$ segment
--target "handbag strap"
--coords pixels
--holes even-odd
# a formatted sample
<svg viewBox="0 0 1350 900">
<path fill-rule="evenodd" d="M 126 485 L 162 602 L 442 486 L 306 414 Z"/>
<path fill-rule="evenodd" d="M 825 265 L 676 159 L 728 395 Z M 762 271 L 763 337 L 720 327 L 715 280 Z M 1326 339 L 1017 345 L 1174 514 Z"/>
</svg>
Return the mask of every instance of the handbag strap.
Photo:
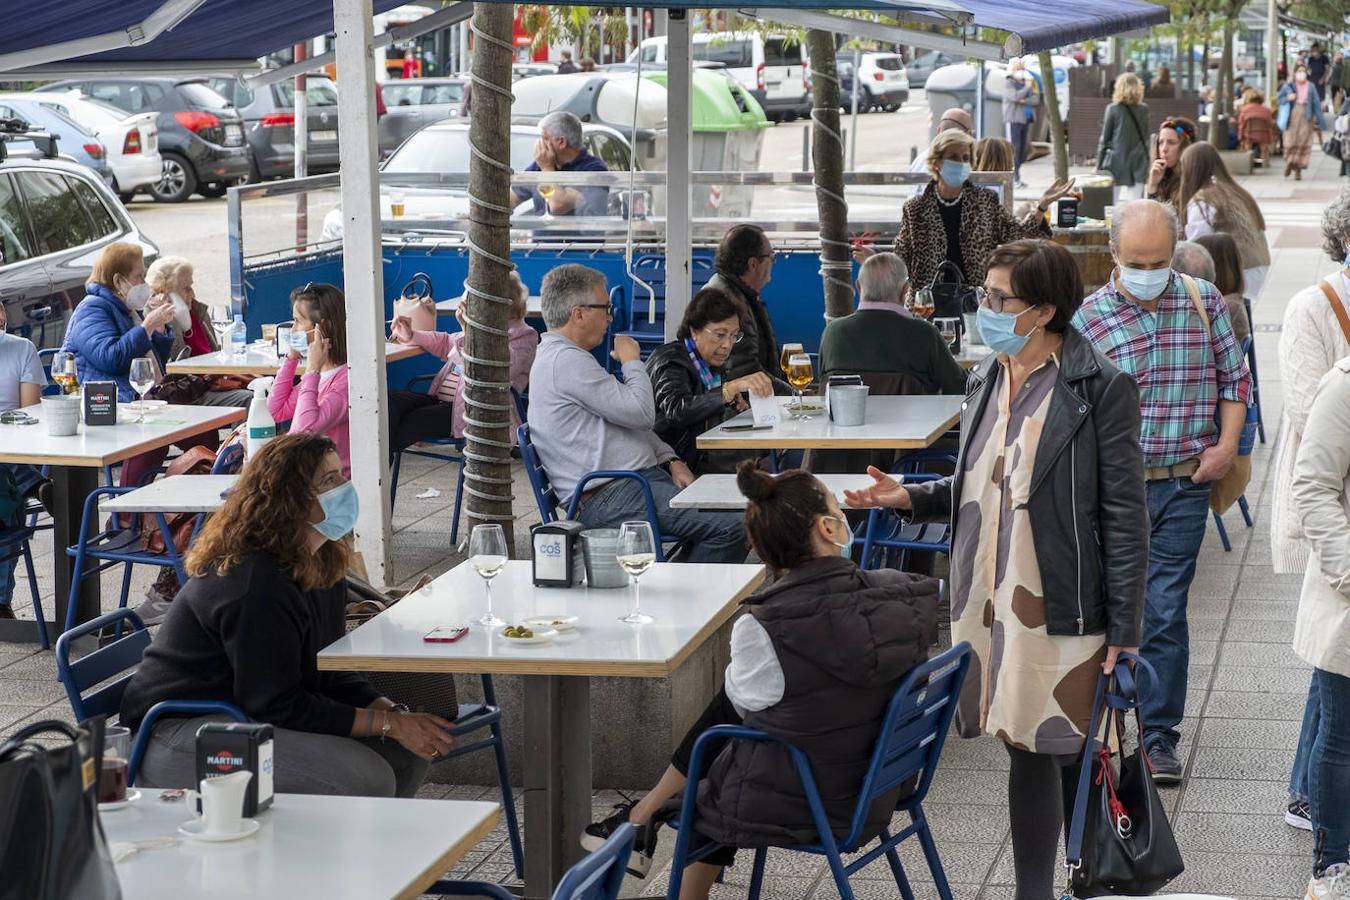
<svg viewBox="0 0 1350 900">
<path fill-rule="evenodd" d="M 1124 111 L 1124 115 L 1130 120 L 1134 127 L 1142 145 L 1147 146 L 1148 142 L 1143 133 L 1143 130 L 1135 114 L 1135 110 L 1138 109 L 1138 105 L 1130 105 L 1125 107 Z"/>
<path fill-rule="evenodd" d="M 945 259 L 938 267 L 930 284 L 930 288 L 940 283 L 950 283 L 965 286 L 965 280 L 960 268 L 950 260 Z M 951 269 L 956 274 L 956 280 L 952 282 L 943 281 L 939 283 L 939 279 L 947 269 Z"/>
<path fill-rule="evenodd" d="M 1344 305 L 1335 291 L 1324 279 L 1319 284 L 1335 314 L 1346 340 L 1350 344 L 1350 319 Z"/>
</svg>

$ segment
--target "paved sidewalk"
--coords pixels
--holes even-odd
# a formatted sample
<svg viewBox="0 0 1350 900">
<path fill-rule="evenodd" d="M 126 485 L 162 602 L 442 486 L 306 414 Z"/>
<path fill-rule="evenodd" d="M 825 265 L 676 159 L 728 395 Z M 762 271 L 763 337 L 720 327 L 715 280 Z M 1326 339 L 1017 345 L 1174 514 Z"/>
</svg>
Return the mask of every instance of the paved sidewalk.
<svg viewBox="0 0 1350 900">
<path fill-rule="evenodd" d="M 1275 172 L 1243 179 L 1268 217 L 1273 263 L 1263 296 L 1255 303 L 1254 316 L 1268 442 L 1255 450 L 1249 494 L 1257 522 L 1247 529 L 1235 509 L 1227 518 L 1233 552 L 1224 552 L 1214 531 L 1208 533 L 1190 604 L 1192 657 L 1182 752 L 1185 774 L 1181 786 L 1163 791 L 1188 866 L 1174 889 L 1248 898 L 1301 898 L 1310 867 L 1311 837 L 1284 824 L 1281 812 L 1310 670 L 1289 649 L 1301 578 L 1272 575 L 1265 508 L 1271 457 L 1280 417 L 1281 394 L 1275 344 L 1285 304 L 1290 295 L 1333 268 L 1320 251 L 1320 210 L 1340 189 L 1336 164 L 1317 153 L 1307 179 L 1297 184 Z M 1006 809 L 1006 756 L 996 741 L 951 739 L 927 807 L 956 897 L 997 900 L 1014 895 Z M 454 481 L 450 467 L 408 457 L 394 518 L 393 554 L 402 583 L 447 570 L 462 559 L 448 544 Z M 50 653 L 0 643 L 0 733 L 43 718 L 70 718 Z M 838 896 L 822 861 L 776 852 L 770 855 L 765 897 L 826 899 Z M 501 828 L 454 869 L 455 877 L 509 880 L 509 855 Z M 886 865 L 879 861 L 856 877 L 858 898 L 898 896 Z M 674 833 L 663 833 L 660 860 L 646 883 L 631 881 L 626 894 L 663 895 Z M 528 525 L 536 520 L 528 487 L 517 473 L 518 554 L 524 553 Z M 912 847 L 901 853 L 919 898 L 937 896 L 918 852 Z M 35 561 L 45 602 L 50 602 L 50 531 L 38 536 Z M 495 788 L 427 785 L 424 795 L 492 799 Z M 713 893 L 718 898 L 745 896 L 748 858 Z M 1049 184 L 1049 162 L 1036 161 L 1025 172 L 1034 187 Z M 21 576 L 15 594 L 17 615 L 31 617 L 26 580 Z M 112 609 L 121 580 L 111 573 L 104 580 L 105 609 Z M 606 790 L 596 795 L 596 812 L 605 812 L 620 795 Z M 152 577 L 148 571 L 133 579 L 133 605 Z M 428 487 L 440 491 L 439 497 L 417 498 Z"/>
</svg>

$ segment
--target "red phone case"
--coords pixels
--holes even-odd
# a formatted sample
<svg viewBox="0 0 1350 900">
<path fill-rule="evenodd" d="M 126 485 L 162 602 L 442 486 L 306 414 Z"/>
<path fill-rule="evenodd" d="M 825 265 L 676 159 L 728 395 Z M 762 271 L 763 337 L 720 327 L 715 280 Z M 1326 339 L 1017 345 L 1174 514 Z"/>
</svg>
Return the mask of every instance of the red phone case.
<svg viewBox="0 0 1350 900">
<path fill-rule="evenodd" d="M 468 626 L 457 626 L 454 630 L 444 626 L 436 626 L 424 636 L 424 642 L 435 643 L 453 643 L 465 637 L 469 630 Z"/>
</svg>

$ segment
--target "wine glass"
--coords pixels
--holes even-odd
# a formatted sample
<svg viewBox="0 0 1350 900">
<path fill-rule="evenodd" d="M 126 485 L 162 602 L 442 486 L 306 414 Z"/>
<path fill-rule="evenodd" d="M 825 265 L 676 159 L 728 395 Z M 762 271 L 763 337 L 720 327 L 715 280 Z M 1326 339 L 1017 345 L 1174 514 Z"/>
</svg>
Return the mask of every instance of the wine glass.
<svg viewBox="0 0 1350 900">
<path fill-rule="evenodd" d="M 787 369 L 787 380 L 794 390 L 796 411 L 793 416 L 799 419 L 809 419 L 813 417 L 805 411 L 801 390 L 812 382 L 814 376 L 810 357 L 804 353 L 798 353 L 790 357 Z"/>
<path fill-rule="evenodd" d="M 133 388 L 141 398 L 138 407 L 138 416 L 136 424 L 144 422 L 145 408 L 145 394 L 155 385 L 155 376 L 154 367 L 150 359 L 142 357 L 133 360 L 130 367 L 129 380 Z"/>
<path fill-rule="evenodd" d="M 507 624 L 504 620 L 494 614 L 491 587 L 491 580 L 504 570 L 508 557 L 504 533 L 501 524 L 477 524 L 471 533 L 469 550 L 471 567 L 484 579 L 487 598 L 487 612 L 475 622 L 486 627 L 497 627 Z"/>
<path fill-rule="evenodd" d="M 655 621 L 653 617 L 640 611 L 640 593 L 639 578 L 655 561 L 655 541 L 650 524 L 646 520 L 622 522 L 620 529 L 616 557 L 620 567 L 632 577 L 634 590 L 634 603 L 632 611 L 619 620 L 631 624 L 648 624 Z"/>
<path fill-rule="evenodd" d="M 220 348 L 219 355 L 221 359 L 228 359 L 231 355 L 229 333 L 233 326 L 233 317 L 230 305 L 216 305 L 211 307 L 210 316 L 212 325 L 215 330 Z"/>
<path fill-rule="evenodd" d="M 925 319 L 930 318 L 935 314 L 936 309 L 934 299 L 930 290 L 926 289 L 922 289 L 915 292 L 914 297 L 913 313 Z"/>
<path fill-rule="evenodd" d="M 76 365 L 74 354 L 63 350 L 54 354 L 51 365 L 51 377 L 54 382 L 61 386 L 63 394 L 72 394 L 77 384 Z"/>
</svg>

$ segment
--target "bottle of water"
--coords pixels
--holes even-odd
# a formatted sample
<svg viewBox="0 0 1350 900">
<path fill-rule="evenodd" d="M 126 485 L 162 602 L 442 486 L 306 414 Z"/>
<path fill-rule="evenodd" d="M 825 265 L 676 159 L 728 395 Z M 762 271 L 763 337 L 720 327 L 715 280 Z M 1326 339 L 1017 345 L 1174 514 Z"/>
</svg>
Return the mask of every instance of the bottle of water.
<svg viewBox="0 0 1350 900">
<path fill-rule="evenodd" d="M 247 330 L 241 314 L 236 314 L 230 334 L 230 345 L 234 359 L 240 361 L 246 360 L 247 350 Z"/>
</svg>

